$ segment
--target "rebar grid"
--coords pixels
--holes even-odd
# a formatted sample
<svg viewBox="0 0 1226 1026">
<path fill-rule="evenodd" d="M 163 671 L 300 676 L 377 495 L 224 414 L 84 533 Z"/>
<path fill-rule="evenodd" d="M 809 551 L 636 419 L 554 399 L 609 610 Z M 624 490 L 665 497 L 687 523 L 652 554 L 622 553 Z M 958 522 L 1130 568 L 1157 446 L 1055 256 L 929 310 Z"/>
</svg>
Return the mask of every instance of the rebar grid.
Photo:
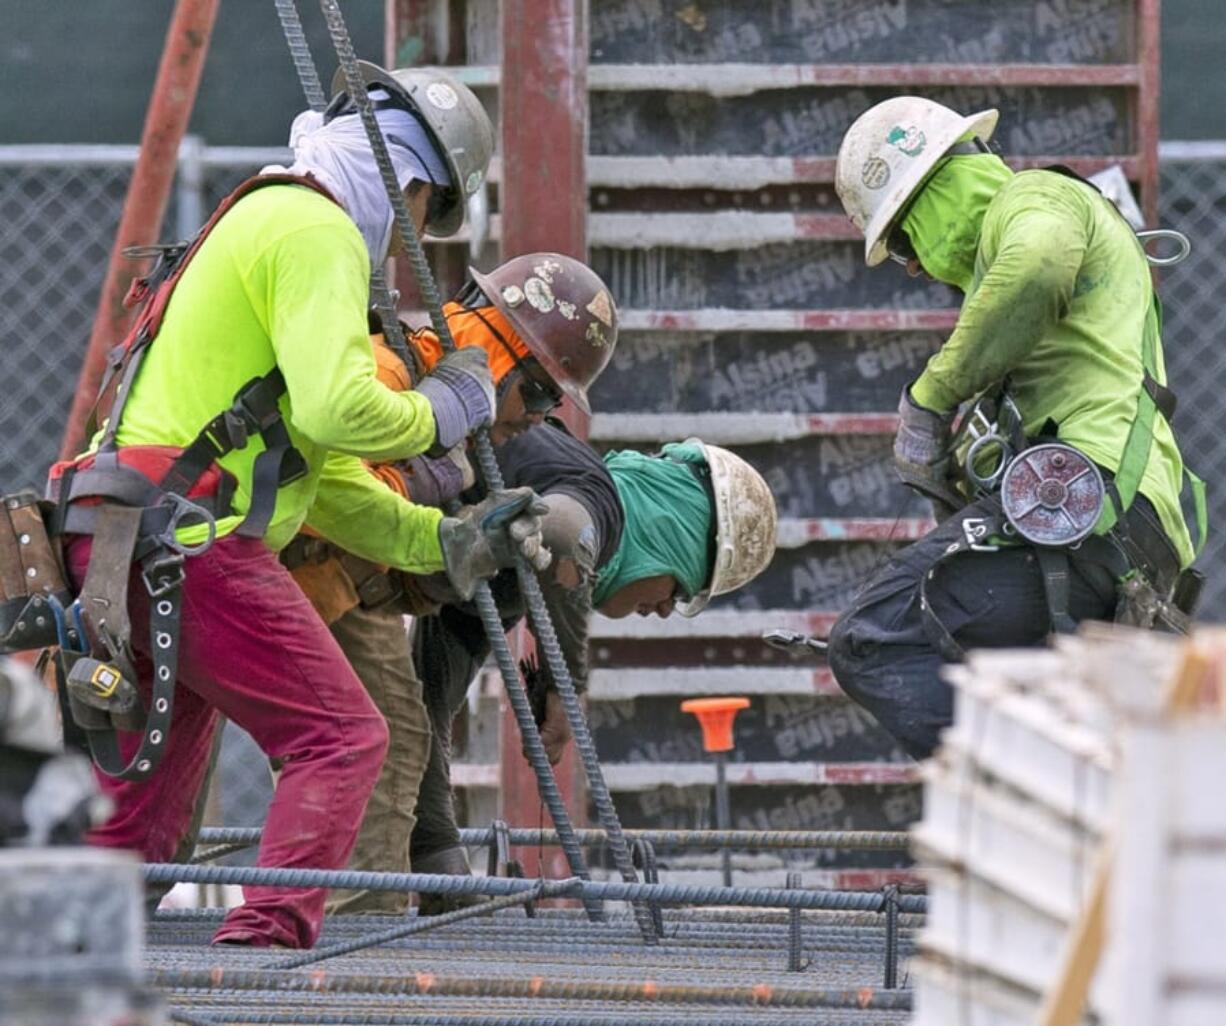
<svg viewBox="0 0 1226 1026">
<path fill-rule="evenodd" d="M 544 909 L 532 920 L 516 908 L 450 925 L 433 933 L 401 935 L 390 946 L 337 956 L 328 966 L 299 971 L 277 970 L 284 953 L 206 945 L 222 910 L 160 913 L 151 924 L 147 962 L 150 983 L 168 992 L 166 1000 L 198 1022 L 243 1023 L 391 1024 L 468 1023 L 478 1026 L 610 1026 L 617 1024 L 777 1026 L 800 1023 L 840 1026 L 905 1023 L 911 992 L 879 989 L 886 942 L 885 915 L 861 913 L 800 912 L 804 971 L 788 972 L 791 914 L 757 909 L 677 909 L 669 916 L 669 929 L 656 946 L 643 946 L 632 913 L 622 910 L 603 923 L 590 923 L 581 909 Z M 329 917 L 321 940 L 327 946 L 370 931 L 370 916 Z M 904 970 L 912 951 L 918 917 L 899 915 L 899 959 Z"/>
</svg>

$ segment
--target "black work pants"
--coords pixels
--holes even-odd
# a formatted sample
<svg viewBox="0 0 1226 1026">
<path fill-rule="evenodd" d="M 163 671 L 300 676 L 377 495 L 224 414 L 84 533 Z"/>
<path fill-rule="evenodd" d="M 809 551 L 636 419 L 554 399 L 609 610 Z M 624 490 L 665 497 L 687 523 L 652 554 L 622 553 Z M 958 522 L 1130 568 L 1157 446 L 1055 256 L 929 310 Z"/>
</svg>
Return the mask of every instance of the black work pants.
<svg viewBox="0 0 1226 1026">
<path fill-rule="evenodd" d="M 829 663 L 840 686 L 852 699 L 868 710 L 912 758 L 926 758 L 935 750 L 941 730 L 953 721 L 953 689 L 941 679 L 942 658 L 937 640 L 920 607 L 920 584 L 952 544 L 963 537 L 962 520 L 982 512 L 974 503 L 918 541 L 896 552 L 867 582 L 833 627 L 829 640 Z M 967 550 L 942 561 L 926 588 L 932 611 L 963 649 L 1039 646 L 1044 643 L 1052 627 L 1043 582 L 1034 550 L 1026 545 L 991 552 Z M 1070 550 L 1069 612 L 1073 620 L 1113 620 L 1116 602 L 1116 583 L 1099 558 L 1107 540 L 1092 536 L 1077 550 Z"/>
</svg>

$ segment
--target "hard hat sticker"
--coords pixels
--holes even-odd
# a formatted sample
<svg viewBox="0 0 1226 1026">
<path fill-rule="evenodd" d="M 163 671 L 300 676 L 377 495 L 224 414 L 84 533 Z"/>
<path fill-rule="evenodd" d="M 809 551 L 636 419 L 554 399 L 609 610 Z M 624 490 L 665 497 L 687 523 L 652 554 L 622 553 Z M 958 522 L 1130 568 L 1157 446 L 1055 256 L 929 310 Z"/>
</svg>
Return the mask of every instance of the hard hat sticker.
<svg viewBox="0 0 1226 1026">
<path fill-rule="evenodd" d="M 923 131 L 914 125 L 906 127 L 896 125 L 889 132 L 886 139 L 887 143 L 896 147 L 899 151 L 908 156 L 915 157 L 922 153 L 926 145 L 926 137 Z"/>
<path fill-rule="evenodd" d="M 555 299 L 549 284 L 540 278 L 530 277 L 525 281 L 524 292 L 528 302 L 532 307 L 540 312 L 545 313 L 552 311 L 555 305 Z"/>
<path fill-rule="evenodd" d="M 465 190 L 467 194 L 471 194 L 475 192 L 481 184 L 483 179 L 483 174 L 481 170 L 474 170 L 469 174 L 465 184 Z"/>
<path fill-rule="evenodd" d="M 604 349 L 608 344 L 608 342 L 601 325 L 594 321 L 589 323 L 585 336 L 586 340 L 594 347 Z"/>
<path fill-rule="evenodd" d="M 861 181 L 867 188 L 876 190 L 885 186 L 890 177 L 890 167 L 884 159 L 875 156 L 869 158 L 861 168 Z"/>
<path fill-rule="evenodd" d="M 458 103 L 458 95 L 451 86 L 443 82 L 434 82 L 427 87 L 426 92 L 427 99 L 437 108 L 447 110 L 455 108 Z"/>
<path fill-rule="evenodd" d="M 606 290 L 600 290 L 585 309 L 607 327 L 611 327 L 613 322 L 612 306 L 610 297 Z"/>
<path fill-rule="evenodd" d="M 575 304 L 560 299 L 557 304 L 557 308 L 560 314 L 566 319 L 572 321 L 576 319 L 577 315 Z"/>
<path fill-rule="evenodd" d="M 549 284 L 553 284 L 553 274 L 561 271 L 562 267 L 558 262 L 551 259 L 546 259 L 533 266 L 533 273 Z"/>
<path fill-rule="evenodd" d="M 511 307 L 515 307 L 519 305 L 524 301 L 525 297 L 523 290 L 519 287 L 515 285 L 507 285 L 501 291 L 501 297 L 506 304 Z"/>
</svg>

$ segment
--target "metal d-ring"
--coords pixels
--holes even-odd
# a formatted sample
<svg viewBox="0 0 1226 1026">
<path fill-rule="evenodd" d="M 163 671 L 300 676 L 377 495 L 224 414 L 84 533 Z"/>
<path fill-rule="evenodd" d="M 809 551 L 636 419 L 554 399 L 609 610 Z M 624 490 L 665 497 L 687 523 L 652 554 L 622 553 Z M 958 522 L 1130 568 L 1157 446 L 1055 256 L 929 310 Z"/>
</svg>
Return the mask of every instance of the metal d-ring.
<svg viewBox="0 0 1226 1026">
<path fill-rule="evenodd" d="M 1166 267 L 1178 265 L 1190 255 L 1192 247 L 1189 238 L 1183 233 L 1173 229 L 1153 229 L 1136 232 L 1136 237 L 1141 244 L 1147 261 L 1151 266 L 1160 267 Z M 1170 240 L 1175 242 L 1178 248 L 1174 254 L 1166 257 L 1161 257 L 1150 254 L 1145 248 L 1151 241 Z"/>
</svg>

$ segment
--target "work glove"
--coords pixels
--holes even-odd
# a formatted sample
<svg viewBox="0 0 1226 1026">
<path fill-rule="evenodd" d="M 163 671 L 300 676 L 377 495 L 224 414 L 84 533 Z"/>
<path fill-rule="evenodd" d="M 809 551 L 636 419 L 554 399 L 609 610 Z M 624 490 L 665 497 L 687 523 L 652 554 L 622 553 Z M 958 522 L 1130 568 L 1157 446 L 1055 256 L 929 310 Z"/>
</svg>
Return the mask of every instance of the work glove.
<svg viewBox="0 0 1226 1026">
<path fill-rule="evenodd" d="M 448 502 L 456 498 L 475 483 L 475 475 L 463 445 L 458 445 L 439 458 L 421 455 L 399 462 L 395 466 L 406 482 L 408 494 L 414 503 L 435 507 L 442 507 Z"/>
<path fill-rule="evenodd" d="M 477 428 L 492 423 L 496 404 L 495 391 L 485 350 L 475 346 L 454 350 L 443 357 L 434 368 L 416 387 L 416 391 L 430 402 L 436 422 L 436 441 L 428 454 L 438 456 L 455 447 Z"/>
<path fill-rule="evenodd" d="M 461 507 L 454 515 L 441 518 L 439 533 L 445 570 L 452 585 L 463 601 L 471 599 L 480 580 L 494 576 L 502 568 L 514 566 L 518 557 L 523 556 L 536 571 L 547 569 L 552 556 L 541 540 L 541 517 L 549 509 L 529 487 L 497 490 L 475 505 Z"/>
<path fill-rule="evenodd" d="M 966 500 L 953 488 L 949 475 L 953 440 L 951 432 L 954 413 L 940 414 L 917 405 L 911 397 L 909 387 L 904 389 L 899 404 L 900 423 L 894 442 L 894 462 L 901 480 L 933 501 L 939 517 L 964 505 Z"/>
<path fill-rule="evenodd" d="M 539 664 L 535 656 L 522 660 L 519 664 L 525 687 L 539 731 L 541 741 L 551 765 L 555 765 L 559 762 L 572 735 L 570 723 L 560 696 L 552 685 L 548 667 Z"/>
</svg>

